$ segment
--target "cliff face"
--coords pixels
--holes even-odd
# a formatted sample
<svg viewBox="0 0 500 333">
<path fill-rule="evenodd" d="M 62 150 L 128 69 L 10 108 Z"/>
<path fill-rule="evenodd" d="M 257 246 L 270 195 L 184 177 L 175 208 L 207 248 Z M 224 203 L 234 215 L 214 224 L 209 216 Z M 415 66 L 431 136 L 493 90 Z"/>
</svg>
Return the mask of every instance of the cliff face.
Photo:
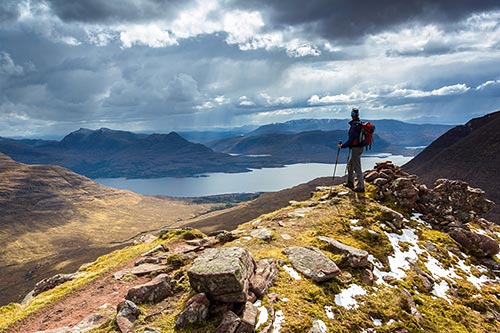
<svg viewBox="0 0 500 333">
<path fill-rule="evenodd" d="M 163 230 L 157 239 L 109 254 L 89 266 L 82 267 L 70 281 L 43 292 L 26 304 L 1 309 L 2 318 L 26 318 L 16 324 L 11 319 L 0 322 L 5 332 L 34 331 L 44 329 L 72 330 L 91 327 L 97 332 L 254 332 L 452 332 L 487 332 L 500 330 L 500 294 L 499 227 L 480 217 L 492 204 L 480 190 L 458 181 L 442 180 L 435 188 L 428 188 L 418 182 L 416 177 L 389 163 L 382 163 L 367 173 L 366 194 L 359 194 L 341 187 L 319 186 L 307 201 L 292 202 L 286 207 L 247 222 L 232 231 L 219 231 L 207 236 L 195 230 Z M 75 302 L 75 297 L 86 300 L 96 297 L 96 302 Z M 56 299 L 72 289 L 72 295 Z M 99 314 L 100 321 L 90 321 Z"/>
<path fill-rule="evenodd" d="M 404 169 L 419 176 L 422 182 L 431 185 L 439 178 L 460 179 L 465 181 L 486 191 L 489 199 L 500 203 L 500 189 L 497 172 L 500 161 L 500 137 L 497 132 L 500 125 L 500 111 L 478 118 L 473 119 L 466 124 L 451 129 L 436 140 L 408 163 L 404 165 Z M 500 208 L 496 206 L 487 217 L 496 223 L 500 224 Z"/>
</svg>

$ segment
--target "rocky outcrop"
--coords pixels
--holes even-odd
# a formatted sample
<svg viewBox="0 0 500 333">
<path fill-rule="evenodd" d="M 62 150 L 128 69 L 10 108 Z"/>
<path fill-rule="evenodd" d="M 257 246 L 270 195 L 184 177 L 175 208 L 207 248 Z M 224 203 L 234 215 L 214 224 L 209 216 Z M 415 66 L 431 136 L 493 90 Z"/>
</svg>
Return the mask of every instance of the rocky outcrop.
<svg viewBox="0 0 500 333">
<path fill-rule="evenodd" d="M 467 224 L 472 221 L 478 221 L 479 224 L 486 225 L 492 223 L 480 218 L 480 215 L 487 213 L 495 204 L 491 201 L 485 198 L 485 192 L 480 189 L 471 187 L 468 183 L 459 180 L 437 179 L 434 188 L 430 189 L 426 186 L 417 182 L 417 177 L 409 173 L 387 161 L 376 164 L 375 168 L 366 172 L 366 180 L 376 186 L 379 199 L 393 199 L 399 205 L 410 211 L 421 213 L 424 220 L 432 224 L 434 228 L 447 232 L 461 247 L 463 251 L 479 258 L 491 257 L 500 251 L 498 243 L 490 237 L 473 232 Z M 396 214 L 390 212 L 389 208 L 382 213 L 391 213 L 393 222 L 401 223 L 402 219 Z"/>
<path fill-rule="evenodd" d="M 79 276 L 79 273 L 75 273 L 71 274 L 58 274 L 52 277 L 44 279 L 39 282 L 35 285 L 34 290 L 30 293 L 32 297 L 33 297 L 45 291 L 55 288 L 55 287 L 64 283 L 72 280 L 78 276 Z"/>
<path fill-rule="evenodd" d="M 266 294 L 269 287 L 273 285 L 278 275 L 278 272 L 276 260 L 272 259 L 261 259 L 258 263 L 254 274 L 250 281 L 252 290 L 259 299 Z"/>
<path fill-rule="evenodd" d="M 335 263 L 324 255 L 318 248 L 312 247 L 292 247 L 284 250 L 283 253 L 287 255 L 293 267 L 307 277 L 316 282 L 322 282 L 327 281 L 340 274 L 341 272 Z"/>
</svg>

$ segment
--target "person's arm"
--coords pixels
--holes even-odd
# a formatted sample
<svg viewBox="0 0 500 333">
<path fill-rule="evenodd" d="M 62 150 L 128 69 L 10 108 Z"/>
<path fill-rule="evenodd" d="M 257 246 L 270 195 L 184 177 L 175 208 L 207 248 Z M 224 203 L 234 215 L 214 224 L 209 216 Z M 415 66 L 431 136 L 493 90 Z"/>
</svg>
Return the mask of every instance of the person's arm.
<svg viewBox="0 0 500 333">
<path fill-rule="evenodd" d="M 349 133 L 348 139 L 345 143 L 344 142 L 340 148 L 352 148 L 353 145 L 356 139 L 357 141 L 359 137 L 359 132 L 358 127 L 359 127 L 357 123 L 356 123 L 352 125 L 351 126 L 348 133 Z"/>
</svg>

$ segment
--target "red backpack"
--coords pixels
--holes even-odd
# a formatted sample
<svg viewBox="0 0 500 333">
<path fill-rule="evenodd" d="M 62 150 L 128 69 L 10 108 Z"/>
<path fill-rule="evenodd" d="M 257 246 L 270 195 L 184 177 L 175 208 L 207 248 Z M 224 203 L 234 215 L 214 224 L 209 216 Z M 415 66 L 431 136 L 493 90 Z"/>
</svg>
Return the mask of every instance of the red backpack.
<svg viewBox="0 0 500 333">
<path fill-rule="evenodd" d="M 361 124 L 361 128 L 359 140 L 359 144 L 362 146 L 366 147 L 366 150 L 371 149 L 371 146 L 373 142 L 373 134 L 375 130 L 375 126 L 370 122 L 362 122 Z"/>
</svg>

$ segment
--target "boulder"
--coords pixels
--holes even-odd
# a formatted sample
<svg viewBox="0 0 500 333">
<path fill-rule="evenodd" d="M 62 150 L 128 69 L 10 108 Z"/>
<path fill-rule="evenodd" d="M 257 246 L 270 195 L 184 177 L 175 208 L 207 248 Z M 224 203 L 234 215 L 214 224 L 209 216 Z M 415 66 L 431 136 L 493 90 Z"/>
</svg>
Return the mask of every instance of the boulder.
<svg viewBox="0 0 500 333">
<path fill-rule="evenodd" d="M 137 319 L 141 312 L 137 305 L 132 302 L 128 300 L 125 300 L 118 304 L 117 309 L 118 312 L 115 320 L 120 332 L 125 333 L 133 333 L 133 324 Z"/>
<path fill-rule="evenodd" d="M 273 285 L 278 275 L 278 270 L 275 259 L 263 259 L 258 262 L 255 272 L 254 276 L 250 280 L 252 290 L 258 298 L 260 298 L 267 293 L 268 289 Z"/>
<path fill-rule="evenodd" d="M 241 322 L 241 320 L 235 313 L 231 311 L 226 311 L 228 312 L 225 312 L 221 322 L 217 327 L 215 331 L 215 333 L 232 333 L 236 332 L 237 329 Z"/>
<path fill-rule="evenodd" d="M 335 263 L 324 255 L 318 248 L 312 247 L 292 247 L 283 250 L 283 253 L 287 255 L 293 267 L 307 277 L 316 282 L 321 282 L 329 280 L 342 273 Z"/>
<path fill-rule="evenodd" d="M 191 324 L 197 323 L 204 322 L 208 317 L 210 302 L 204 293 L 198 293 L 189 299 L 184 310 L 180 313 L 176 320 L 176 327 L 183 328 Z"/>
<path fill-rule="evenodd" d="M 493 239 L 485 235 L 479 234 L 463 229 L 458 228 L 454 228 L 448 231 L 449 235 L 457 242 L 459 243 L 464 251 L 469 254 L 479 258 L 484 257 L 491 257 L 499 253 L 500 248 L 498 243 Z"/>
<path fill-rule="evenodd" d="M 250 333 L 254 332 L 254 327 L 255 327 L 258 310 L 256 306 L 249 302 L 246 302 L 242 314 L 241 322 L 236 331 L 236 333 Z"/>
<path fill-rule="evenodd" d="M 157 264 L 152 264 L 144 263 L 131 269 L 128 273 L 133 274 L 139 276 L 163 272 L 169 268 L 165 265 Z"/>
<path fill-rule="evenodd" d="M 252 230 L 250 234 L 251 237 L 255 238 L 268 242 L 272 240 L 272 231 L 269 230 L 265 228 L 261 228 L 253 230 Z"/>
<path fill-rule="evenodd" d="M 145 284 L 140 285 L 132 287 L 127 294 L 125 298 L 137 304 L 147 302 L 156 303 L 161 301 L 167 297 L 173 294 L 171 289 L 170 282 L 170 278 L 165 274 L 160 274 L 151 281 Z"/>
<path fill-rule="evenodd" d="M 380 206 L 380 209 L 382 213 L 386 215 L 390 218 L 392 223 L 397 229 L 401 229 L 403 225 L 404 216 L 400 213 L 388 207 L 384 206 Z"/>
<path fill-rule="evenodd" d="M 349 246 L 342 243 L 332 238 L 324 237 L 325 236 L 320 236 L 317 238 L 321 241 L 326 242 L 331 250 L 336 253 L 340 253 L 346 255 L 349 263 L 351 267 L 365 267 L 370 265 L 368 259 L 369 253 L 366 251 Z"/>
<path fill-rule="evenodd" d="M 255 269 L 255 262 L 251 254 L 246 249 L 239 247 L 225 247 L 221 248 L 208 249 L 194 261 L 188 272 L 191 287 L 196 291 L 205 293 L 209 299 L 224 302 L 245 302 L 247 298 L 247 294 L 249 286 L 249 280 L 252 276 Z"/>
</svg>

